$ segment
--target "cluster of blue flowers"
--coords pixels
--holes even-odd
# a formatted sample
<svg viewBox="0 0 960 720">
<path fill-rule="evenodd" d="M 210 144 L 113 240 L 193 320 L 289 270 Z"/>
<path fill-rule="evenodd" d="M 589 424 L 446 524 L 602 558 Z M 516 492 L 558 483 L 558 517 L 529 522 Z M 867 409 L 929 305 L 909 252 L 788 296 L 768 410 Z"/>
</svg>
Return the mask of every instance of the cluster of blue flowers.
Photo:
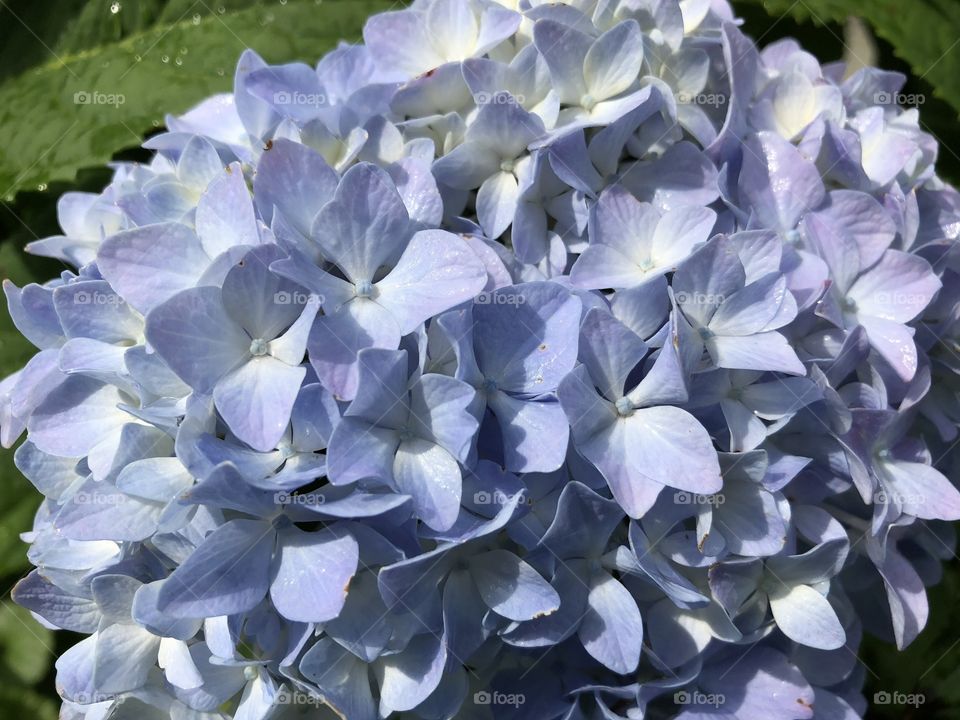
<svg viewBox="0 0 960 720">
<path fill-rule="evenodd" d="M 534 0 L 418 0 L 409 8 L 371 17 L 361 45 L 339 47 L 318 63 L 270 66 L 250 50 L 240 58 L 233 92 L 206 100 L 146 143 L 156 154 L 148 165 L 121 163 L 102 194 L 67 193 L 58 205 L 64 234 L 33 242 L 29 249 L 76 267 L 44 285 L 4 286 L 13 321 L 40 352 L 0 385 L 2 436 L 24 474 L 46 498 L 27 538 L 34 570 L 13 593 L 42 623 L 88 635 L 56 662 L 64 719 L 332 718 L 491 719 L 853 719 L 865 711 L 857 649 L 864 630 L 906 646 L 926 624 L 926 590 L 951 552 L 960 494 L 944 475 L 960 425 L 960 195 L 935 175 L 936 142 L 896 100 L 905 78 L 894 73 L 821 64 L 790 40 L 759 50 L 740 30 L 724 0 L 629 0 L 542 4 Z"/>
</svg>

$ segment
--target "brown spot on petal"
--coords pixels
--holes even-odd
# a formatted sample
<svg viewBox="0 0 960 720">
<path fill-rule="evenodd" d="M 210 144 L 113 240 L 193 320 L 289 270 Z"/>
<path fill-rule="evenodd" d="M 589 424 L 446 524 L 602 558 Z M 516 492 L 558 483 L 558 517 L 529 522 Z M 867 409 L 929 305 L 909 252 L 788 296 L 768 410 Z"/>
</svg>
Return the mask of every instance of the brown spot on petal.
<svg viewBox="0 0 960 720">
<path fill-rule="evenodd" d="M 266 141 L 264 148 L 265 151 L 269 151 L 273 146 L 273 141 L 274 140 L 270 139 Z"/>
</svg>

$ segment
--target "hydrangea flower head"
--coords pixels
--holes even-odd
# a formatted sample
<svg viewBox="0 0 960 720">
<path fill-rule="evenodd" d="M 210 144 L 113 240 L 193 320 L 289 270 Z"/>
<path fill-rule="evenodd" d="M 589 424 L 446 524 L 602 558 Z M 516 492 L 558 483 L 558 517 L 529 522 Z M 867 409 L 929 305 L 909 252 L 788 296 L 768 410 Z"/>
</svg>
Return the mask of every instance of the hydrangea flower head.
<svg viewBox="0 0 960 720">
<path fill-rule="evenodd" d="M 64 717 L 279 718 L 301 708 L 350 720 L 642 718 L 858 718 L 866 706 L 854 660 L 864 630 L 888 635 L 901 649 L 917 637 L 929 614 L 924 590 L 960 516 L 960 492 L 947 476 L 960 426 L 957 384 L 960 195 L 936 175 L 934 144 L 911 111 L 872 101 L 872 87 L 896 94 L 904 78 L 867 67 L 846 78 L 787 40 L 759 49 L 742 34 L 724 0 L 565 3 L 422 0 L 368 19 L 362 45 L 338 47 L 317 63 L 270 66 L 250 50 L 240 57 L 233 94 L 204 101 L 146 144 L 157 152 L 147 166 L 120 165 L 102 194 L 66 194 L 57 207 L 63 232 L 28 248 L 72 266 L 48 283 L 4 287 L 11 317 L 38 352 L 0 385 L 0 441 L 16 449 L 16 465 L 44 497 L 28 539 L 33 570 L 13 593 L 41 622 L 88 636 L 56 662 Z"/>
</svg>

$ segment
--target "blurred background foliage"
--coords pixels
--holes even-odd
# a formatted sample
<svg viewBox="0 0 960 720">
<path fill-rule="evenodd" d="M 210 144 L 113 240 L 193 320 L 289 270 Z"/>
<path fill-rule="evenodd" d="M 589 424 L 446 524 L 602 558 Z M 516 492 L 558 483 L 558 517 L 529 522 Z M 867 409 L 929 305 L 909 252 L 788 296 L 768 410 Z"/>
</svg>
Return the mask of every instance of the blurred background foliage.
<svg viewBox="0 0 960 720">
<path fill-rule="evenodd" d="M 358 41 L 365 16 L 395 5 L 385 0 L 0 0 L 0 276 L 20 285 L 53 277 L 64 269 L 59 263 L 26 255 L 22 249 L 28 241 L 58 233 L 55 199 L 66 190 L 98 191 L 109 181 L 108 160 L 143 160 L 149 155 L 138 147 L 144 138 L 162 126 L 166 113 L 181 113 L 209 94 L 230 90 L 235 61 L 245 47 L 254 48 L 270 62 L 315 61 L 339 40 Z M 960 1 L 951 0 L 733 0 L 749 34 L 762 45 L 792 36 L 824 62 L 840 59 L 898 70 L 910 77 L 903 92 L 921 97 L 920 124 L 940 141 L 939 172 L 945 179 L 960 183 Z M 55 657 L 80 638 L 65 632 L 51 633 L 9 600 L 9 590 L 30 568 L 20 534 L 29 529 L 40 496 L 14 468 L 11 451 L 0 451 L 0 673 L 0 716 L 56 719 L 58 703 L 53 681 Z M 920 708 L 872 707 L 867 718 L 960 720 L 960 627 L 953 621 L 960 589 L 960 560 L 948 565 L 943 582 L 929 591 L 932 609 L 927 629 L 903 654 L 867 637 L 862 651 L 868 700 L 879 690 L 924 694 L 926 701 Z M 35 351 L 15 330 L 5 309 L 0 309 L 0 378 L 20 368 Z M 109 105 L 77 104 L 75 94 L 95 92 L 123 95 L 123 102 Z"/>
</svg>

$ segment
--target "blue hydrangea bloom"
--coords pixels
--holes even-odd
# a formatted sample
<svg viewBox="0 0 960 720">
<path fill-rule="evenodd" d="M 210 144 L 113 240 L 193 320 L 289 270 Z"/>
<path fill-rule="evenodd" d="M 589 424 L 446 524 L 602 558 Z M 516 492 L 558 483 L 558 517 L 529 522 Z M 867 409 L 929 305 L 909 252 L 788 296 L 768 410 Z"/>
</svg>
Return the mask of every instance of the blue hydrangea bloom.
<svg viewBox="0 0 960 720">
<path fill-rule="evenodd" d="M 22 472 L 44 497 L 27 540 L 34 569 L 12 594 L 43 623 L 87 636 L 56 662 L 64 718 L 145 717 L 256 720 L 306 714 L 361 720 L 644 718 L 858 719 L 867 711 L 856 654 L 864 630 L 911 644 L 929 616 L 925 590 L 953 542 L 960 492 L 946 473 L 957 459 L 960 325 L 960 194 L 936 175 L 936 144 L 913 112 L 877 98 L 896 97 L 905 79 L 894 73 L 821 64 L 792 40 L 756 48 L 723 0 L 549 3 L 526 0 L 421 0 L 369 19 L 360 45 L 340 45 L 317 63 L 270 66 L 250 49 L 240 57 L 232 91 L 198 104 L 145 144 L 156 153 L 146 165 L 119 163 L 102 194 L 67 193 L 57 206 L 62 233 L 27 248 L 72 267 L 45 284 L 3 285 L 13 322 L 38 351 L 21 370 L 0 381 L 0 438 Z"/>
</svg>

